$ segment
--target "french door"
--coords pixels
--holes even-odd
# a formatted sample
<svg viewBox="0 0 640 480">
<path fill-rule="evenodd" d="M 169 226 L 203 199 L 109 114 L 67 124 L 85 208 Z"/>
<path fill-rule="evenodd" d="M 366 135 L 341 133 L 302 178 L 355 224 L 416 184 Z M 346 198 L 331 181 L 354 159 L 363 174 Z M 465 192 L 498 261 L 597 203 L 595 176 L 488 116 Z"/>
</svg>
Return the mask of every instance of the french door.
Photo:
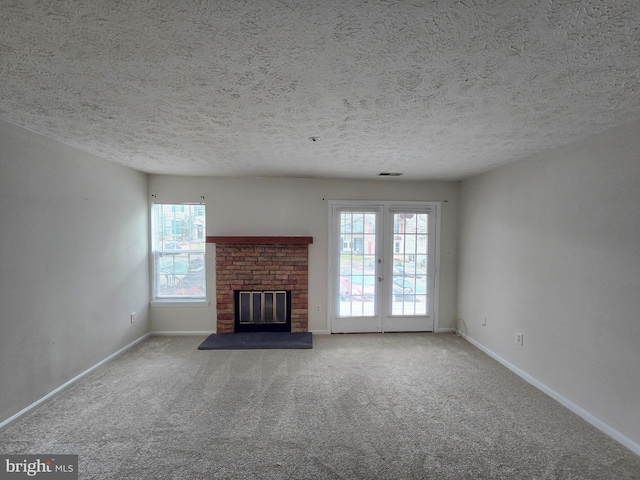
<svg viewBox="0 0 640 480">
<path fill-rule="evenodd" d="M 376 202 L 330 202 L 330 253 L 331 331 L 335 333 L 362 332 L 433 331 L 435 322 L 436 250 L 438 203 Z"/>
</svg>

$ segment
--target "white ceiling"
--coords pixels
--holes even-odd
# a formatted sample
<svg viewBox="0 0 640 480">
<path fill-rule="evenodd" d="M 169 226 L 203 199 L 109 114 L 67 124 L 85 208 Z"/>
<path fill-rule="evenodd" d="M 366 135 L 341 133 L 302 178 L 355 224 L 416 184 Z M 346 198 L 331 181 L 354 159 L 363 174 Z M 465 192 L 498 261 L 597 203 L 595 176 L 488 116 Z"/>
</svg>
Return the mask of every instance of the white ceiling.
<svg viewBox="0 0 640 480">
<path fill-rule="evenodd" d="M 316 1 L 268 0 L 245 2 L 234 0 L 0 0 L 0 118 L 105 158 L 145 172 L 188 175 L 372 178 L 382 171 L 404 172 L 403 179 L 460 179 L 605 130 L 640 119 L 640 2 L 636 0 L 461 0 L 457 1 L 329 0 Z"/>
</svg>

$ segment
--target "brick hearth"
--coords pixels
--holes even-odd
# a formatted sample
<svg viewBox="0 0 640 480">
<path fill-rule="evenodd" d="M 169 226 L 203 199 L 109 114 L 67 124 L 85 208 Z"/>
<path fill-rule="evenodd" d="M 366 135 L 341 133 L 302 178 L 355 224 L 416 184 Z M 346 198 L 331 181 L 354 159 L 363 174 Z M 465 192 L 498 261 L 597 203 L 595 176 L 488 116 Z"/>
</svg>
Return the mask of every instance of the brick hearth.
<svg viewBox="0 0 640 480">
<path fill-rule="evenodd" d="M 207 242 L 216 244 L 216 282 L 217 334 L 234 333 L 234 290 L 291 290 L 291 332 L 308 332 L 308 244 L 312 243 L 312 237 L 207 237 Z"/>
</svg>

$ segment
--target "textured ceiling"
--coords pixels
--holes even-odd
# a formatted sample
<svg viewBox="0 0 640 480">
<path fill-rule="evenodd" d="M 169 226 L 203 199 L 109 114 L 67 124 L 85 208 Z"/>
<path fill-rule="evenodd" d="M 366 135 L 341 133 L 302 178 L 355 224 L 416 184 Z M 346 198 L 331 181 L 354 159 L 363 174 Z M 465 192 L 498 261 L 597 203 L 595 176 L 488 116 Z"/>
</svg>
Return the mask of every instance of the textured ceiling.
<svg viewBox="0 0 640 480">
<path fill-rule="evenodd" d="M 245 175 L 370 178 L 385 170 L 403 172 L 406 179 L 460 179 L 640 118 L 640 2 L 636 0 L 393 1 L 389 0 L 256 1 L 216 0 L 0 0 L 0 118 L 118 163 L 149 173 L 228 176 Z"/>
</svg>

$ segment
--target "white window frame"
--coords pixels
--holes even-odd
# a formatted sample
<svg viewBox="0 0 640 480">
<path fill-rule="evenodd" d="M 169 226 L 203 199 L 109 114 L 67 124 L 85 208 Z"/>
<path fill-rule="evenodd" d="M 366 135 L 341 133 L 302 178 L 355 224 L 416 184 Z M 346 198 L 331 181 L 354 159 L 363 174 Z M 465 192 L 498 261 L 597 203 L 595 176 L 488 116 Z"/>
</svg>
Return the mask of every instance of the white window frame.
<svg viewBox="0 0 640 480">
<path fill-rule="evenodd" d="M 192 306 L 197 305 L 208 305 L 207 294 L 206 269 L 206 205 L 202 203 L 170 202 L 153 202 L 151 206 L 150 219 L 151 233 L 150 237 L 151 241 L 151 305 L 173 306 L 186 305 Z M 202 255 L 202 266 L 196 270 L 202 275 L 203 287 L 202 295 L 191 295 L 187 294 L 177 295 L 158 295 L 158 276 L 156 271 L 160 257 L 169 254 L 175 256 L 186 256 L 190 259 L 191 254 Z M 157 235 L 156 214 L 155 210 L 158 205 L 177 207 L 193 208 L 200 207 L 205 208 L 205 214 L 202 220 L 201 236 L 203 247 L 194 249 L 192 241 L 194 236 L 189 233 L 189 238 L 179 246 L 176 239 L 163 239 L 163 243 L 158 241 Z M 173 274 L 174 280 L 179 277 L 183 278 L 189 274 L 189 264 L 184 276 Z M 166 248 L 165 243 L 172 243 L 173 247 Z M 162 243 L 162 248 L 157 247 Z"/>
</svg>

